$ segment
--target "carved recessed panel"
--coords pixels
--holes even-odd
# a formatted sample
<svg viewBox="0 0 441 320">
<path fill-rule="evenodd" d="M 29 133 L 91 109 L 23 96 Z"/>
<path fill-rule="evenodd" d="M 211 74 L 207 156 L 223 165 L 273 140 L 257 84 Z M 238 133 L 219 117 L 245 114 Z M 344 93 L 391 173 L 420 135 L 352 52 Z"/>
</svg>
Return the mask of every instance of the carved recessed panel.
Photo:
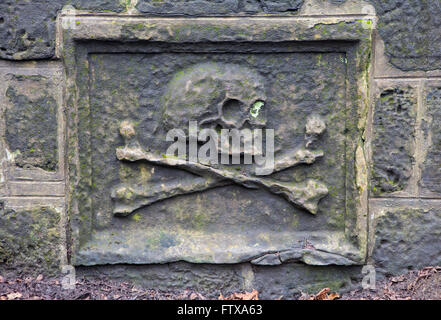
<svg viewBox="0 0 441 320">
<path fill-rule="evenodd" d="M 2 155 L 2 164 L 4 175 L 0 183 L 7 183 L 7 188 L 2 193 L 14 196 L 26 194 L 29 190 L 25 190 L 31 180 L 48 182 L 43 187 L 31 190 L 29 195 L 54 195 L 65 194 L 61 188 L 65 183 L 60 183 L 64 176 L 64 158 L 63 135 L 64 130 L 62 100 L 63 87 L 58 85 L 62 79 L 61 64 L 50 62 L 41 62 L 31 66 L 26 64 L 15 67 L 7 63 L 0 64 L 0 91 L 2 96 L 0 100 L 2 119 L 0 126 L 2 144 L 4 148 Z"/>
<path fill-rule="evenodd" d="M 248 261 L 257 264 L 275 264 L 299 260 L 312 264 L 357 264 L 363 259 L 356 240 L 358 195 L 349 181 L 355 174 L 355 166 L 358 117 L 355 96 L 359 57 L 356 43 L 321 41 L 317 43 L 245 43 L 180 44 L 140 43 L 126 44 L 123 51 L 118 45 L 109 46 L 93 42 L 65 42 L 77 49 L 75 57 L 87 67 L 70 66 L 79 72 L 73 80 L 79 92 L 77 104 L 70 106 L 71 114 L 70 139 L 77 142 L 76 157 L 71 158 L 71 210 L 76 264 L 134 263 L 139 264 L 163 263 L 182 260 L 200 263 L 236 263 Z M 187 134 L 190 121 L 197 121 L 200 128 L 225 129 L 274 129 L 274 169 L 267 174 L 256 174 L 256 164 L 214 164 L 166 156 L 170 143 L 165 140 L 169 129 L 181 129 Z M 232 156 L 231 150 L 219 145 L 217 153 Z"/>
</svg>

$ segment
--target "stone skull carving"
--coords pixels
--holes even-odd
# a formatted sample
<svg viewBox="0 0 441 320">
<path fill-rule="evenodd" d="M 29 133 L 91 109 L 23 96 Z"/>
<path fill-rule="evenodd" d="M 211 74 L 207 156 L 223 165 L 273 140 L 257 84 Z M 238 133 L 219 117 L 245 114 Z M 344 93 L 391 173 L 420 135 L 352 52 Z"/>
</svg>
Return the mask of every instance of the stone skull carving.
<svg viewBox="0 0 441 320">
<path fill-rule="evenodd" d="M 163 126 L 168 130 L 175 128 L 186 129 L 190 120 L 197 121 L 199 126 L 203 128 L 222 129 L 264 128 L 266 124 L 266 118 L 265 103 L 266 99 L 262 77 L 254 71 L 246 67 L 236 64 L 224 64 L 211 62 L 196 64 L 176 74 L 169 84 L 163 100 Z"/>
<path fill-rule="evenodd" d="M 211 62 L 196 64 L 176 74 L 167 86 L 162 105 L 162 122 L 164 130 L 181 129 L 188 135 L 189 121 L 197 121 L 199 128 L 222 129 L 263 129 L 267 123 L 265 102 L 266 98 L 262 77 L 256 72 L 242 65 Z M 129 121 L 122 121 L 120 128 L 120 132 L 125 141 L 125 146 L 116 149 L 116 157 L 122 161 L 147 161 L 152 164 L 183 169 L 196 175 L 193 179 L 186 181 L 172 182 L 158 186 L 129 186 L 123 183 L 112 190 L 112 197 L 115 202 L 114 215 L 125 216 L 144 206 L 179 195 L 191 193 L 234 183 L 250 189 L 264 188 L 273 193 L 281 196 L 294 205 L 304 209 L 313 214 L 317 213 L 319 200 L 328 194 L 327 186 L 318 181 L 310 179 L 297 183 L 279 181 L 275 179 L 239 172 L 227 166 L 217 167 L 206 164 L 173 157 L 165 157 L 142 148 L 136 138 L 135 126 Z M 322 151 L 307 150 L 307 146 L 297 149 L 275 160 L 273 173 L 304 164 L 312 164 L 324 155 Z M 325 123 L 317 116 L 311 116 L 306 122 L 306 145 L 311 145 L 326 129 Z M 232 150 L 221 142 L 217 152 L 232 155 Z M 244 154 L 250 150 L 239 151 Z M 251 150 L 255 156 L 256 150 Z"/>
</svg>

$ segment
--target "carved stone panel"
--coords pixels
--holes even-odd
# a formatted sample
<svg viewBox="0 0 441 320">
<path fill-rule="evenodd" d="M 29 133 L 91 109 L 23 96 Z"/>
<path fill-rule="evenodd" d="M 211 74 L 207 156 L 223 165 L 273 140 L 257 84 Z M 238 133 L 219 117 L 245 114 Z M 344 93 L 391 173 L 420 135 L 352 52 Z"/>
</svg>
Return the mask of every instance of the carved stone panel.
<svg viewBox="0 0 441 320">
<path fill-rule="evenodd" d="M 290 261 L 302 261 L 314 265 L 337 264 L 349 265 L 363 263 L 366 245 L 365 194 L 367 180 L 361 139 L 366 115 L 366 75 L 369 67 L 370 21 L 328 21 L 326 27 L 320 22 L 285 19 L 250 19 L 246 27 L 240 20 L 198 19 L 158 19 L 134 20 L 79 17 L 76 29 L 63 31 L 63 55 L 67 70 L 67 90 L 70 190 L 69 211 L 72 228 L 73 261 L 77 265 L 112 264 L 120 263 L 143 264 L 164 263 L 182 260 L 197 263 L 237 263 L 249 261 L 255 264 L 275 265 Z M 274 168 L 269 174 L 256 175 L 256 164 L 211 164 L 168 156 L 166 152 L 171 143 L 165 139 L 170 129 L 181 129 L 188 134 L 190 121 L 196 121 L 200 128 L 227 129 L 274 129 Z M 221 144 L 219 153 L 225 152 Z"/>
<path fill-rule="evenodd" d="M 62 80 L 62 73 L 61 64 L 54 62 L 41 62 L 33 64 L 16 64 L 0 61 L 0 102 L 2 118 L 0 122 L 1 168 L 3 177 L 0 178 L 0 195 L 5 196 L 18 196 L 25 195 L 42 196 L 46 195 L 51 196 L 64 195 L 64 130 L 64 111 L 62 107 L 63 87 L 59 85 Z"/>
</svg>

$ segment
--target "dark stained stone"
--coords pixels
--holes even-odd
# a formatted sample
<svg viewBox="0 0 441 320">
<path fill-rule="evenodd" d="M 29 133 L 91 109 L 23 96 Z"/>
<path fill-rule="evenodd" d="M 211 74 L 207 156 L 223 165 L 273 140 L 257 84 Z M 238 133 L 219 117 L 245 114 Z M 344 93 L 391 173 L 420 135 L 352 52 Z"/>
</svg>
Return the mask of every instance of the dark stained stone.
<svg viewBox="0 0 441 320">
<path fill-rule="evenodd" d="M 422 267 L 441 264 L 441 230 L 439 226 L 441 225 L 441 210 L 437 208 L 427 210 L 419 209 L 405 209 L 386 211 L 385 215 L 378 218 L 375 233 L 375 244 L 373 254 L 373 258 L 375 262 L 375 266 L 380 273 L 393 274 L 398 274 L 403 273 L 411 269 L 415 270 Z"/>
<path fill-rule="evenodd" d="M 27 210 L 16 211 L 4 208 L 3 201 L 0 205 L 0 273 L 5 272 L 22 272 L 28 274 L 36 274 L 40 273 L 55 274 L 59 268 L 60 262 L 60 241 L 61 239 L 59 225 L 60 215 L 56 211 L 44 207 Z"/>
<path fill-rule="evenodd" d="M 391 63 L 398 68 L 405 71 L 424 70 L 423 71 L 441 69 L 441 40 L 440 36 L 441 20 L 441 2 L 438 0 L 390 0 L 386 1 L 382 0 L 368 0 L 374 5 L 379 18 L 378 29 L 381 36 L 385 42 L 386 53 L 389 58 Z"/>
<path fill-rule="evenodd" d="M 74 0 L 68 1 L 64 0 L 65 5 L 69 4 L 80 10 L 88 10 L 96 12 L 121 12 L 125 11 L 128 1 L 126 0 Z"/>
<path fill-rule="evenodd" d="M 303 4 L 304 0 L 277 0 L 271 1 L 267 0 L 264 0 L 260 1 L 256 1 L 261 4 L 262 10 L 262 11 L 270 13 L 292 12 L 293 13 L 297 12 L 301 7 Z"/>
<path fill-rule="evenodd" d="M 410 88 L 406 89 L 390 89 L 383 91 L 376 101 L 373 126 L 372 158 L 373 163 L 371 179 L 372 191 L 374 195 L 404 190 L 411 175 L 413 160 L 413 140 L 415 135 L 416 105 L 416 97 Z"/>
<path fill-rule="evenodd" d="M 54 53 L 55 25 L 55 18 L 58 10 L 62 8 L 62 1 L 36 0 L 38 1 L 25 1 L 5 0 L 0 3 L 0 58 L 9 59 L 35 59 L 48 58 L 52 57 Z"/>
<path fill-rule="evenodd" d="M 345 0 L 329 0 L 330 2 L 331 3 L 335 5 L 338 5 L 343 4 L 347 1 Z"/>
<path fill-rule="evenodd" d="M 219 15 L 232 13 L 238 9 L 238 5 L 237 0 L 223 0 L 215 1 L 195 0 L 185 1 L 181 0 L 175 1 L 171 1 L 167 0 L 163 1 L 146 0 L 142 0 L 137 3 L 137 8 L 140 12 L 148 14 L 171 15 Z"/>
<path fill-rule="evenodd" d="M 49 78 L 39 75 L 33 75 L 31 76 L 7 74 L 8 82 L 8 86 L 6 92 L 6 97 L 9 103 L 5 110 L 4 116 L 6 124 L 5 136 L 10 152 L 14 153 L 16 166 L 23 168 L 34 167 L 43 169 L 47 171 L 56 171 L 58 166 L 57 113 L 58 109 L 54 94 L 54 87 Z"/>
<path fill-rule="evenodd" d="M 65 0 L 2 0 L 0 3 L 0 58 L 17 60 L 36 59 L 45 59 L 50 58 L 54 55 L 55 41 L 55 22 L 57 14 L 65 4 L 70 4 L 79 9 L 92 10 L 96 12 L 110 11 L 117 12 L 122 12 L 125 8 L 120 0 L 75 0 L 71 1 Z"/>
<path fill-rule="evenodd" d="M 140 0 L 138 3 L 137 8 L 140 12 L 148 14 L 167 15 L 189 15 L 193 16 L 200 15 L 230 15 L 240 13 L 256 13 L 260 12 L 269 13 L 295 13 L 300 9 L 304 1 L 305 0 L 285 0 L 273 1 L 265 0 L 261 1 L 255 0 L 218 0 L 214 1 L 204 0 L 180 0 L 176 1 L 166 0 L 162 1 L 148 0 Z"/>
<path fill-rule="evenodd" d="M 426 158 L 422 166 L 422 175 L 420 183 L 421 186 L 433 192 L 441 194 L 441 116 L 441 86 L 437 87 L 429 88 L 425 97 L 425 101 L 428 115 L 431 119 L 431 123 L 426 125 L 431 138 L 428 148 Z"/>
</svg>

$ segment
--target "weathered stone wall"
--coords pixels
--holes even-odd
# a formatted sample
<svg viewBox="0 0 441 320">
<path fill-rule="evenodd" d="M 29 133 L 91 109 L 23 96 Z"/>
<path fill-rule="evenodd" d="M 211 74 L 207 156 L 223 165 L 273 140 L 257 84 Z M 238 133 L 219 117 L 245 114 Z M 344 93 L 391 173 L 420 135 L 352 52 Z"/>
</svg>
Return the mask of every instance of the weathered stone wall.
<svg viewBox="0 0 441 320">
<path fill-rule="evenodd" d="M 335 290 L 347 289 L 361 283 L 363 264 L 373 264 L 378 272 L 377 277 L 429 265 L 441 264 L 440 219 L 441 201 L 441 78 L 441 6 L 439 0 L 392 0 L 388 1 L 334 0 L 190 0 L 186 1 L 112 0 L 50 0 L 5 0 L 0 3 L 0 103 L 2 116 L 0 122 L 0 272 L 42 272 L 56 274 L 60 266 L 72 262 L 77 236 L 71 222 L 78 218 L 72 215 L 72 187 L 77 173 L 90 169 L 71 165 L 78 139 L 71 135 L 73 117 L 83 117 L 70 112 L 75 96 L 70 89 L 83 86 L 87 79 L 73 77 L 71 66 L 79 62 L 65 60 L 81 51 L 80 47 L 68 47 L 62 40 L 60 13 L 64 5 L 71 5 L 85 14 L 140 19 L 147 17 L 220 17 L 229 16 L 313 19 L 317 20 L 355 17 L 373 20 L 369 65 L 361 72 L 367 86 L 367 109 L 359 105 L 362 131 L 359 147 L 352 156 L 357 164 L 357 175 L 368 177 L 365 182 L 353 179 L 361 194 L 369 195 L 362 207 L 365 226 L 349 225 L 355 235 L 366 228 L 368 241 L 361 244 L 367 253 L 363 262 L 353 266 L 312 266 L 305 258 L 278 266 L 240 263 L 234 265 L 178 262 L 161 265 L 78 266 L 80 274 L 130 279 L 146 286 L 164 288 L 193 288 L 204 291 L 233 291 L 256 288 L 266 297 L 275 298 L 303 290 L 314 290 L 327 286 Z M 91 98 L 117 106 L 119 112 L 135 115 L 133 110 L 125 109 L 124 102 L 114 98 L 106 86 L 103 91 L 91 90 Z M 326 23 L 317 23 L 304 35 L 323 41 L 348 30 L 327 28 Z M 138 101 L 148 109 L 152 102 L 152 89 L 145 86 Z M 104 127 L 112 111 L 101 105 L 102 113 L 93 115 Z M 139 87 L 143 79 L 128 76 L 127 99 L 138 99 L 131 96 L 130 86 Z M 125 37 L 141 37 L 145 30 L 136 26 L 126 31 Z M 91 68 L 98 71 L 102 63 L 98 54 L 90 59 Z M 100 231 L 108 222 L 108 218 L 97 216 L 95 223 Z M 112 75 L 101 72 L 97 80 L 111 82 Z M 104 158 L 96 162 L 95 171 L 110 164 Z M 300 225 L 305 222 L 319 230 L 321 224 L 301 218 Z M 130 74 L 137 66 L 117 64 Z M 318 65 L 335 62 L 317 57 Z M 98 197 L 102 190 L 90 188 L 93 197 Z M 268 256 L 266 261 L 279 261 L 279 257 Z M 338 186 L 330 192 L 331 197 L 340 191 Z M 288 90 L 281 79 L 280 90 Z M 366 166 L 355 158 L 367 159 Z M 338 225 L 339 219 L 336 215 L 332 223 Z M 290 223 L 297 228 L 298 220 Z M 200 37 L 210 36 L 208 31 Z M 278 79 L 268 71 L 267 75 Z M 138 222 L 135 214 L 132 222 Z"/>
</svg>

